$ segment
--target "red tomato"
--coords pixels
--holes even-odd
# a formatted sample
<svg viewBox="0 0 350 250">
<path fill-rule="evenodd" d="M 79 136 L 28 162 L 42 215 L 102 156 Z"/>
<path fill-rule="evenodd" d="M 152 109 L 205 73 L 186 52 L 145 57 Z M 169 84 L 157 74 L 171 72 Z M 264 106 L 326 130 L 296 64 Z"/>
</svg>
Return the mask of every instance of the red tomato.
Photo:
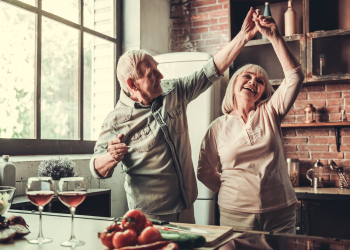
<svg viewBox="0 0 350 250">
<path fill-rule="evenodd" d="M 146 218 L 144 214 L 140 211 L 135 209 L 128 211 L 124 216 L 122 220 L 122 225 L 123 229 L 129 229 L 133 230 L 138 234 L 140 234 L 145 227 L 146 222 Z"/>
<path fill-rule="evenodd" d="M 162 241 L 162 237 L 158 229 L 154 227 L 147 227 L 142 231 L 137 240 L 139 245 L 143 245 L 153 243 L 158 241 Z"/>
<path fill-rule="evenodd" d="M 127 246 L 135 246 L 137 242 L 137 235 L 135 231 L 127 229 L 123 232 L 116 232 L 113 237 L 112 242 L 115 249 L 118 249 Z"/>
<path fill-rule="evenodd" d="M 153 227 L 153 224 L 150 220 L 146 219 L 146 221 L 145 228 L 149 227 Z"/>
<path fill-rule="evenodd" d="M 119 226 L 118 224 L 114 223 L 112 225 L 107 227 L 101 234 L 100 237 L 103 245 L 104 245 L 110 249 L 113 249 L 113 245 L 112 241 L 113 237 L 116 232 L 120 232 L 122 230 Z"/>
</svg>

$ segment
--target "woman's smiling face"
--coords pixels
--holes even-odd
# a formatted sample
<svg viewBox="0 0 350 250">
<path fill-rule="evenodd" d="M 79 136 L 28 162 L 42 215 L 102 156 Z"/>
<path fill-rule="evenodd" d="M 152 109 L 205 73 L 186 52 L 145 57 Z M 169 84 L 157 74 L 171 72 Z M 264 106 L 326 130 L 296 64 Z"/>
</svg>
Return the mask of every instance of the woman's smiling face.
<svg viewBox="0 0 350 250">
<path fill-rule="evenodd" d="M 234 91 L 235 97 L 237 102 L 245 101 L 252 102 L 254 103 L 260 99 L 265 90 L 265 83 L 262 76 L 256 74 L 248 70 L 248 71 L 243 72 L 237 76 L 236 81 L 234 85 Z"/>
</svg>

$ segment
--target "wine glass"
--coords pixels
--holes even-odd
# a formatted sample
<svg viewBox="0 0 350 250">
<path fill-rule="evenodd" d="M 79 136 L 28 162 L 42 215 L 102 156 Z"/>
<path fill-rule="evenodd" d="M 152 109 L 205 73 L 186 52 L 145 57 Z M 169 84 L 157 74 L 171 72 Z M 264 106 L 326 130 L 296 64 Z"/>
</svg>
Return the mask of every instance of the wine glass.
<svg viewBox="0 0 350 250">
<path fill-rule="evenodd" d="M 29 177 L 26 188 L 26 194 L 28 198 L 34 205 L 38 206 L 39 214 L 39 232 L 38 237 L 34 239 L 28 240 L 29 243 L 34 244 L 40 244 L 52 242 L 52 238 L 44 238 L 42 231 L 42 214 L 43 208 L 46 204 L 50 202 L 54 194 L 53 181 L 51 177 Z"/>
<path fill-rule="evenodd" d="M 14 196 L 15 198 L 16 189 L 15 187 L 7 186 L 0 186 L 0 218 L 1 218 L 3 214 L 4 216 L 11 206 Z"/>
<path fill-rule="evenodd" d="M 71 228 L 71 238 L 67 241 L 61 242 L 61 246 L 72 247 L 84 245 L 86 243 L 83 241 L 81 241 L 75 238 L 74 229 L 74 216 L 77 206 L 81 204 L 84 200 L 86 196 L 87 192 L 87 188 L 86 183 L 83 177 L 69 177 L 65 178 L 61 178 L 58 185 L 58 197 L 61 202 L 65 205 L 69 207 L 71 212 L 72 217 Z"/>
</svg>

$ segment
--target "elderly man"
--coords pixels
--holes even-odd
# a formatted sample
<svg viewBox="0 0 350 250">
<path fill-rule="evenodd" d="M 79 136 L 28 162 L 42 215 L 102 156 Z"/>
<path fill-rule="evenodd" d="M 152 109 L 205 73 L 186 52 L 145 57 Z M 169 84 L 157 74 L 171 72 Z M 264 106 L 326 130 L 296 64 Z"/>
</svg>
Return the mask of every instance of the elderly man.
<svg viewBox="0 0 350 250">
<path fill-rule="evenodd" d="M 112 176 L 115 167 L 121 161 L 123 170 L 126 174 L 125 187 L 129 208 L 142 210 L 147 217 L 175 222 L 194 223 L 193 204 L 197 196 L 197 185 L 191 157 L 191 150 L 187 125 L 186 110 L 188 104 L 211 86 L 213 82 L 217 81 L 233 61 L 244 46 L 258 31 L 252 19 L 257 13 L 251 8 L 239 34 L 221 51 L 208 61 L 201 70 L 185 78 L 160 81 L 163 77 L 157 68 L 157 62 L 149 55 L 143 51 L 128 51 L 120 58 L 117 68 L 118 79 L 122 89 L 120 98 L 114 110 L 108 115 L 103 124 L 100 135 L 96 143 L 95 152 L 90 164 L 91 171 L 96 178 L 108 178 Z"/>
</svg>

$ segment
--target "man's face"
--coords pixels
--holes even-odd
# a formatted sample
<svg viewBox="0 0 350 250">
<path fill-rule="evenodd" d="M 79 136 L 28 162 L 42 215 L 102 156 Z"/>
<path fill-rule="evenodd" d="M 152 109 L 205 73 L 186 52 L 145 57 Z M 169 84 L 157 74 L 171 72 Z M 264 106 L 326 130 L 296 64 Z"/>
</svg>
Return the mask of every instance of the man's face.
<svg viewBox="0 0 350 250">
<path fill-rule="evenodd" d="M 162 94 L 162 89 L 160 83 L 163 78 L 163 76 L 159 71 L 157 68 L 158 63 L 154 60 L 152 56 L 146 55 L 144 60 L 140 65 L 140 72 L 141 70 L 143 76 L 135 81 L 134 85 L 136 86 L 143 99 L 146 103 L 149 103 L 154 99 Z"/>
</svg>

